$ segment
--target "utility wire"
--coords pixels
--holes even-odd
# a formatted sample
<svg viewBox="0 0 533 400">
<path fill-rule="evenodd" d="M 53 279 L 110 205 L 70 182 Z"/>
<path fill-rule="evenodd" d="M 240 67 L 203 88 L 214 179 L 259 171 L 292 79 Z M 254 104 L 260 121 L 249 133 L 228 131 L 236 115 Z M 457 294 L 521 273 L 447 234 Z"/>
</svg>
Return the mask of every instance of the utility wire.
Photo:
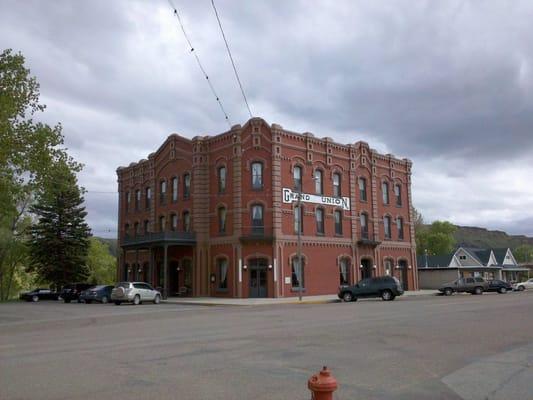
<svg viewBox="0 0 533 400">
<path fill-rule="evenodd" d="M 211 3 L 216 16 L 221 33 L 224 40 L 227 51 L 233 67 L 234 72 L 247 108 L 251 119 L 252 117 L 252 113 L 245 94 L 242 84 L 237 71 L 235 63 L 230 50 L 229 45 L 222 27 L 220 19 L 215 5 L 214 0 L 211 0 Z"/>
<path fill-rule="evenodd" d="M 200 61 L 199 57 L 192 44 L 186 32 L 183 24 L 179 14 L 176 8 L 173 4 L 171 0 L 168 0 L 168 2 L 174 11 L 174 15 L 175 15 L 180 25 L 182 31 L 186 40 L 190 47 L 190 51 L 194 56 L 200 69 L 205 77 L 211 90 L 217 101 L 221 110 L 224 115 L 225 119 L 231 129 L 231 124 L 228 116 L 223 106 L 221 101 L 214 88 L 207 74 Z"/>
</svg>

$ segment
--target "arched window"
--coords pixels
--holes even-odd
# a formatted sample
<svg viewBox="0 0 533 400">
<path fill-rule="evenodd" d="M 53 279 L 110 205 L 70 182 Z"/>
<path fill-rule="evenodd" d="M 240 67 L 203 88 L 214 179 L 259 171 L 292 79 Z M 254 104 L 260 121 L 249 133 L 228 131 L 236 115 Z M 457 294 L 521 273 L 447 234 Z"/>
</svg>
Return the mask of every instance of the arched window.
<svg viewBox="0 0 533 400">
<path fill-rule="evenodd" d="M 125 209 L 126 212 L 129 212 L 131 203 L 131 194 L 128 190 L 125 195 L 126 202 Z"/>
<path fill-rule="evenodd" d="M 148 211 L 151 207 L 152 192 L 150 187 L 146 187 L 148 188 L 145 188 L 145 206 Z"/>
<path fill-rule="evenodd" d="M 144 234 L 150 233 L 149 232 L 149 220 L 144 220 Z"/>
<path fill-rule="evenodd" d="M 335 226 L 335 234 L 337 235 L 341 235 L 343 234 L 342 225 L 342 211 L 338 210 L 335 210 L 334 214 Z"/>
<path fill-rule="evenodd" d="M 129 231 L 130 226 L 127 222 L 124 226 L 124 231 L 126 236 L 128 236 L 130 232 Z"/>
<path fill-rule="evenodd" d="M 254 204 L 256 205 L 253 205 L 251 210 L 252 228 L 252 232 L 258 234 L 263 234 L 264 232 L 263 206 L 259 204 Z"/>
<path fill-rule="evenodd" d="M 359 190 L 360 194 L 360 201 L 367 201 L 367 188 L 366 179 L 361 177 L 361 178 L 358 179 Z"/>
<path fill-rule="evenodd" d="M 164 232 L 166 227 L 165 225 L 166 224 L 165 217 L 166 216 L 160 216 L 159 219 L 159 228 L 160 232 Z"/>
<path fill-rule="evenodd" d="M 317 234 L 324 234 L 324 210 L 321 208 L 317 208 L 315 212 L 316 220 L 316 226 Z"/>
<path fill-rule="evenodd" d="M 304 273 L 305 265 L 303 257 L 301 259 L 301 264 L 299 258 L 296 256 L 291 259 L 291 284 L 293 290 L 298 290 L 300 286 L 300 281 L 303 289 L 305 286 L 305 278 Z"/>
<path fill-rule="evenodd" d="M 401 217 L 398 217 L 396 221 L 398 237 L 399 240 L 403 240 L 404 239 L 403 220 Z"/>
<path fill-rule="evenodd" d="M 176 214 L 172 214 L 171 217 L 171 227 L 172 231 L 176 231 L 177 229 L 178 222 L 178 218 Z"/>
<path fill-rule="evenodd" d="M 294 211 L 294 233 L 297 234 L 298 232 L 298 228 L 300 229 L 300 233 L 303 233 L 303 208 L 300 204 L 300 206 L 295 206 Z"/>
<path fill-rule="evenodd" d="M 225 193 L 226 191 L 226 167 L 223 166 L 218 169 L 218 189 L 219 193 Z"/>
<path fill-rule="evenodd" d="M 384 231 L 385 239 L 391 239 L 391 219 L 389 216 L 385 216 L 384 219 Z"/>
<path fill-rule="evenodd" d="M 187 174 L 184 174 L 183 183 L 183 191 L 184 191 L 183 195 L 185 199 L 188 199 L 190 197 L 191 181 L 191 177 L 189 173 L 185 173 Z"/>
<path fill-rule="evenodd" d="M 187 211 L 186 210 L 183 214 L 183 228 L 184 232 L 190 232 L 191 227 L 190 218 L 190 213 Z"/>
<path fill-rule="evenodd" d="M 389 259 L 385 259 L 384 264 L 385 274 L 389 276 L 393 275 L 392 274 L 392 267 L 393 269 L 392 261 Z"/>
<path fill-rule="evenodd" d="M 251 164 L 252 174 L 252 189 L 256 190 L 260 190 L 263 189 L 263 164 L 260 162 L 254 162 Z"/>
<path fill-rule="evenodd" d="M 369 238 L 368 221 L 368 217 L 366 213 L 361 213 L 360 216 L 361 233 L 361 237 L 364 239 L 368 239 Z"/>
<path fill-rule="evenodd" d="M 334 173 L 333 176 L 333 196 L 336 197 L 341 197 L 341 175 L 338 173 Z"/>
<path fill-rule="evenodd" d="M 218 258 L 217 261 L 218 283 L 218 289 L 222 289 L 223 290 L 228 288 L 228 276 L 227 278 L 228 270 L 228 262 L 226 258 Z"/>
<path fill-rule="evenodd" d="M 176 202 L 178 199 L 178 179 L 177 177 L 173 177 L 172 180 L 172 202 Z"/>
<path fill-rule="evenodd" d="M 398 206 L 402 206 L 402 205 L 401 186 L 397 184 L 397 185 L 394 186 L 394 189 L 396 201 L 396 205 Z"/>
<path fill-rule="evenodd" d="M 389 186 L 387 182 L 382 182 L 382 192 L 383 204 L 389 204 Z"/>
<path fill-rule="evenodd" d="M 294 190 L 298 192 L 302 192 L 302 167 L 298 166 L 294 166 L 293 172 Z"/>
<path fill-rule="evenodd" d="M 138 236 L 139 234 L 139 222 L 135 222 L 134 225 L 134 236 Z"/>
<path fill-rule="evenodd" d="M 166 181 L 164 180 L 160 182 L 160 195 L 159 193 L 160 200 L 160 204 L 162 204 L 162 205 L 166 203 L 167 185 Z"/>
<path fill-rule="evenodd" d="M 315 189 L 315 193 L 318 195 L 322 195 L 323 193 L 323 174 L 321 170 L 317 169 L 316 169 L 314 173 Z"/>
<path fill-rule="evenodd" d="M 135 210 L 138 211 L 139 211 L 141 206 L 140 207 L 141 199 L 141 190 L 136 190 L 135 195 Z"/>
<path fill-rule="evenodd" d="M 339 269 L 340 277 L 339 275 L 340 281 L 340 285 L 349 285 L 350 265 L 350 260 L 347 258 L 341 258 L 339 265 Z"/>
<path fill-rule="evenodd" d="M 226 231 L 226 208 L 224 207 L 220 207 L 218 210 L 219 231 L 219 233 L 225 233 Z"/>
</svg>

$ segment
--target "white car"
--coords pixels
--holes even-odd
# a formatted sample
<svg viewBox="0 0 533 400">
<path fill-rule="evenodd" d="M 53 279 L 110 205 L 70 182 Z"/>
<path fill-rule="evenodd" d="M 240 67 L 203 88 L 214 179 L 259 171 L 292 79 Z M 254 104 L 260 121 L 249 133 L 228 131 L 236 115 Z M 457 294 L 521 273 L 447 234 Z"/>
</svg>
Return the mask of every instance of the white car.
<svg viewBox="0 0 533 400">
<path fill-rule="evenodd" d="M 520 291 L 524 291 L 526 289 L 533 289 L 533 278 L 531 278 L 526 281 L 518 283 L 515 284 L 515 286 L 516 290 Z"/>
<path fill-rule="evenodd" d="M 111 292 L 111 299 L 116 305 L 120 305 L 121 303 L 128 302 L 137 305 L 145 301 L 150 301 L 156 304 L 159 304 L 161 300 L 161 293 L 146 282 L 119 282 Z"/>
</svg>

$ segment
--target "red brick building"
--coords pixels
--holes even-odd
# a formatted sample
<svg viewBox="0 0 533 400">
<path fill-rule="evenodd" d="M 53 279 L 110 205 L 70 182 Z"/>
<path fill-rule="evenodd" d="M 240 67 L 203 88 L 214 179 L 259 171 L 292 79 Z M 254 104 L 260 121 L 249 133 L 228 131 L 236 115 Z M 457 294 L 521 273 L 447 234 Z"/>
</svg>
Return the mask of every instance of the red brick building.
<svg viewBox="0 0 533 400">
<path fill-rule="evenodd" d="M 364 142 L 342 145 L 329 138 L 318 138 L 310 133 L 301 134 L 288 131 L 276 124 L 268 125 L 262 118 L 253 118 L 243 126 L 237 125 L 227 132 L 214 136 L 199 136 L 189 139 L 173 134 L 149 158 L 117 169 L 119 192 L 119 280 L 144 280 L 164 289 L 167 295 L 246 297 L 276 297 L 297 296 L 301 278 L 305 295 L 335 294 L 340 284 L 356 282 L 365 277 L 390 274 L 398 277 L 410 291 L 418 288 L 415 248 L 411 209 L 411 161 L 377 153 Z M 297 233 L 301 217 L 302 273 L 297 256 Z"/>
</svg>

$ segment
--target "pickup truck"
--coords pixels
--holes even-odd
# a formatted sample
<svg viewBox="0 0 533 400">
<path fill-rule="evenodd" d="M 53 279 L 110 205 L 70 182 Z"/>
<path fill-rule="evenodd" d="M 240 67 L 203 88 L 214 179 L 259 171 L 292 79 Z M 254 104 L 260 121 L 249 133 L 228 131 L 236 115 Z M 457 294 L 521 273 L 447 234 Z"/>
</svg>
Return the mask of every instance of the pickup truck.
<svg viewBox="0 0 533 400">
<path fill-rule="evenodd" d="M 458 279 L 452 282 L 444 283 L 438 290 L 442 293 L 447 296 L 451 295 L 455 292 L 465 292 L 473 294 L 481 294 L 489 289 L 489 283 L 480 277 L 467 277 Z"/>
</svg>

